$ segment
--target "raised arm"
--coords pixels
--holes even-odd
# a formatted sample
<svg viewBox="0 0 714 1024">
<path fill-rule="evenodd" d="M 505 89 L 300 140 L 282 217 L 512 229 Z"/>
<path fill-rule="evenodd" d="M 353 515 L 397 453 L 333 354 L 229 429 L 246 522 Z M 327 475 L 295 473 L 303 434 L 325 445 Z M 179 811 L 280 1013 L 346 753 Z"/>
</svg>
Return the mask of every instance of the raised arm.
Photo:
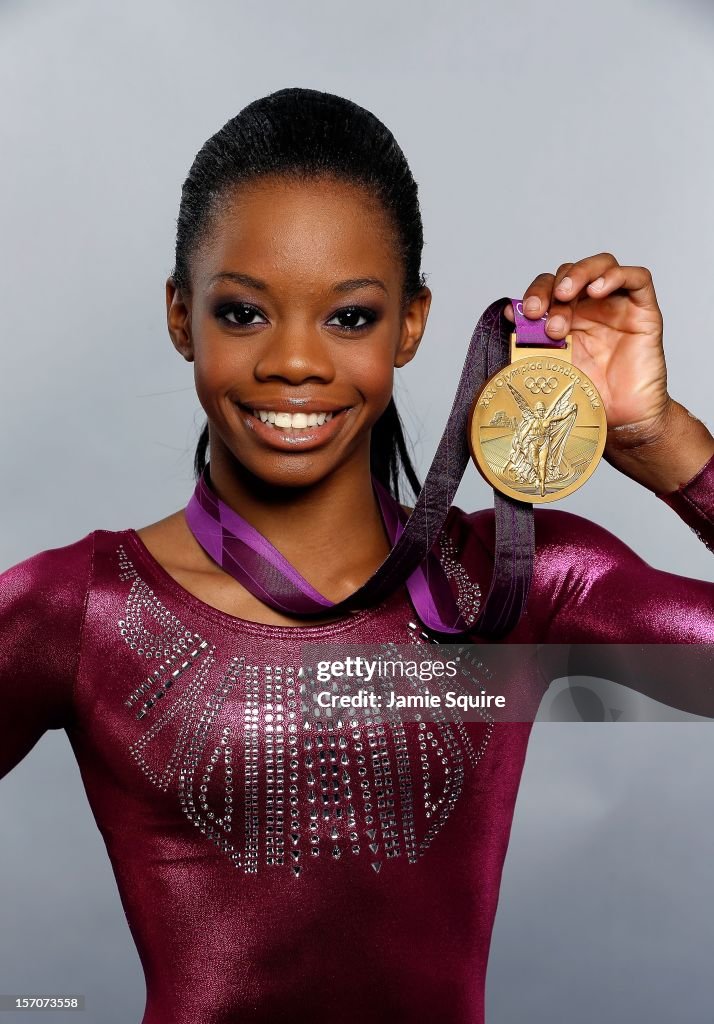
<svg viewBox="0 0 714 1024">
<path fill-rule="evenodd" d="M 556 510 L 536 511 L 536 593 L 551 593 L 553 613 L 545 629 L 541 661 L 549 681 L 567 675 L 588 675 L 620 682 L 659 701 L 691 713 L 714 717 L 714 583 L 681 576 L 654 568 L 610 532 L 580 516 Z M 710 548 L 714 540 L 714 456 L 675 494 L 662 496 Z"/>
<path fill-rule="evenodd" d="M 536 511 L 537 577 L 529 605 L 537 634 L 555 644 L 593 645 L 589 649 L 573 647 L 569 659 L 550 651 L 548 678 L 578 672 L 615 679 L 674 706 L 705 715 L 714 715 L 711 651 L 714 640 L 714 584 L 654 569 L 614 535 L 584 519 L 560 511 Z M 524 314 L 535 319 L 546 313 L 546 334 L 555 341 L 571 335 L 573 364 L 588 374 L 603 400 L 608 426 L 604 458 L 620 471 L 645 486 L 670 505 L 714 552 L 714 438 L 705 424 L 669 395 L 663 343 L 663 321 L 650 272 L 646 267 L 621 265 L 613 254 L 605 252 L 561 265 L 555 274 L 539 274 L 523 294 Z M 645 653 L 623 645 L 655 645 L 645 666 Z M 680 644 L 696 645 L 683 656 Z M 510 303 L 503 313 L 513 321 Z"/>
<path fill-rule="evenodd" d="M 85 538 L 64 547 L 42 551 L 4 571 L 0 576 L 0 778 L 9 772 L 32 748 L 46 730 L 66 727 L 73 718 L 73 687 L 81 646 L 82 625 L 91 567 L 93 535 L 89 533 Z"/>
</svg>

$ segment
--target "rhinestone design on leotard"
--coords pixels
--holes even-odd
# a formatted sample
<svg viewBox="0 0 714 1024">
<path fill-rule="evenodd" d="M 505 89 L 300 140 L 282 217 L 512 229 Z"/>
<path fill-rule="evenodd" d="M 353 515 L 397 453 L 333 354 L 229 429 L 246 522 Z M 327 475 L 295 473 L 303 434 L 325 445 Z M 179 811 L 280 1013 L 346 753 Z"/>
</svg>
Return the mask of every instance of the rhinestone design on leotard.
<svg viewBox="0 0 714 1024">
<path fill-rule="evenodd" d="M 440 554 L 439 558 L 448 579 L 455 579 L 457 586 L 457 605 L 467 625 L 473 625 L 477 618 L 481 604 L 481 590 L 479 584 L 473 580 L 459 560 L 456 545 L 450 536 L 443 529 L 439 535 Z"/>
<path fill-rule="evenodd" d="M 118 549 L 119 565 L 119 578 L 123 581 L 133 580 L 127 599 L 124 618 L 118 621 L 119 630 L 129 648 L 145 659 L 162 659 L 160 664 L 125 701 L 126 707 L 134 707 L 137 703 L 142 702 L 136 716 L 139 720 L 161 699 L 180 676 L 212 656 L 213 652 L 206 641 L 186 628 L 156 597 L 153 592 L 139 576 L 121 544 Z"/>
<path fill-rule="evenodd" d="M 238 868 L 248 874 L 288 866 L 295 877 L 324 856 L 334 862 L 367 862 L 376 874 L 393 859 L 415 865 L 437 838 L 457 805 L 469 772 L 477 766 L 492 733 L 493 721 L 486 709 L 481 713 L 487 728 L 476 747 L 460 717 L 446 718 L 443 709 L 430 709 L 428 723 L 417 713 L 405 724 L 397 709 L 373 709 L 359 717 L 318 707 L 314 691 L 325 688 L 308 669 L 287 665 L 248 663 L 246 658 L 217 652 L 215 645 L 190 629 L 157 598 L 120 545 L 118 551 L 120 578 L 130 584 L 118 630 L 135 657 L 159 663 L 123 702 L 142 729 L 128 751 L 144 775 L 163 792 L 174 792 L 184 816 Z M 412 623 L 408 625 L 415 644 L 435 642 Z M 413 679 L 414 693 L 423 692 L 425 684 Z M 397 645 L 384 645 L 396 657 Z"/>
</svg>

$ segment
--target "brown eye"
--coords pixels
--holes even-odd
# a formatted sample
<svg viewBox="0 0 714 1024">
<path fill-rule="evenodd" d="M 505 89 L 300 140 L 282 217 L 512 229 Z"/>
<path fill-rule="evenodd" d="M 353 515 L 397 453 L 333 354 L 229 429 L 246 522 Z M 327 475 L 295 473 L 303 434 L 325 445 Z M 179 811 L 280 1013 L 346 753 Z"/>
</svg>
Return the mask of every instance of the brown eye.
<svg viewBox="0 0 714 1024">
<path fill-rule="evenodd" d="M 262 316 L 255 306 L 244 303 L 230 303 L 219 308 L 216 313 L 218 318 L 238 326 L 247 326 L 254 324 L 253 317 L 256 315 Z"/>
<path fill-rule="evenodd" d="M 354 306 L 345 308 L 336 312 L 328 323 L 330 323 L 336 318 L 346 321 L 337 325 L 346 330 L 357 331 L 364 329 L 373 323 L 377 317 L 376 313 L 372 310 L 362 307 Z M 360 324 L 359 320 L 366 321 Z"/>
</svg>

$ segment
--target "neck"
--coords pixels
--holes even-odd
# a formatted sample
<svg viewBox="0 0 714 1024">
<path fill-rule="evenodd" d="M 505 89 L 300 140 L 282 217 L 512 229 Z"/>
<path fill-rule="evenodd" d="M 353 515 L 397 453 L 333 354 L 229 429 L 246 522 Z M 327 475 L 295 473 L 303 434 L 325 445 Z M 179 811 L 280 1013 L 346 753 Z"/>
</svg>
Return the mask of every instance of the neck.
<svg viewBox="0 0 714 1024">
<path fill-rule="evenodd" d="M 303 576 L 327 597 L 337 600 L 355 590 L 368 579 L 389 554 L 390 546 L 372 483 L 368 449 L 362 459 L 354 459 L 347 465 L 307 488 L 275 486 L 251 474 L 221 449 L 210 454 L 210 477 L 212 486 L 219 498 L 237 512 L 286 557 Z"/>
</svg>

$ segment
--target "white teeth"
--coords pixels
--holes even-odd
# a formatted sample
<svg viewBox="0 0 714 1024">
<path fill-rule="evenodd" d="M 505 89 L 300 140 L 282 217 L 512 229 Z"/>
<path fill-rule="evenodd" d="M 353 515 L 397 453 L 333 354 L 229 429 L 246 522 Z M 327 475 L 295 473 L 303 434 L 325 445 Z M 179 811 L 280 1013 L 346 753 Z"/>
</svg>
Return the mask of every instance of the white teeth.
<svg viewBox="0 0 714 1024">
<path fill-rule="evenodd" d="M 279 428 L 300 429 L 317 426 L 321 426 L 332 419 L 335 413 L 331 412 L 312 413 L 308 414 L 299 412 L 292 414 L 288 412 L 278 412 L 254 409 L 252 414 L 263 422 L 271 424 Z"/>
</svg>

